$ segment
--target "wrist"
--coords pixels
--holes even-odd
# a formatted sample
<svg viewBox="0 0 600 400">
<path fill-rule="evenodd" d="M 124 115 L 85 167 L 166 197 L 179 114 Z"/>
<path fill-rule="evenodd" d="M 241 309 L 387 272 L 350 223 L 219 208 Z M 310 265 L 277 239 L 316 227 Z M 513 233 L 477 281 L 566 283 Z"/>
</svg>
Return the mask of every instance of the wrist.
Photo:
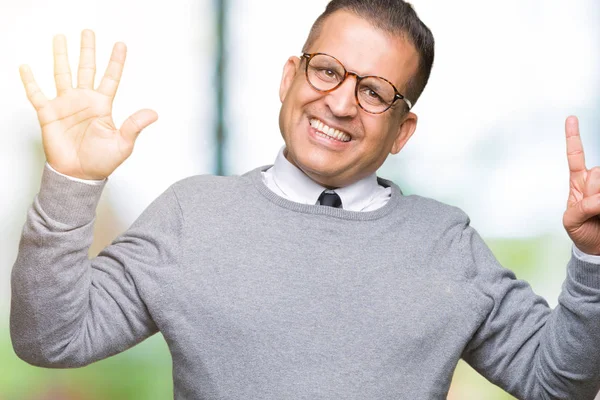
<svg viewBox="0 0 600 400">
<path fill-rule="evenodd" d="M 600 255 L 586 252 L 581 250 L 576 244 L 573 244 L 573 253 L 577 258 L 581 260 L 598 264 L 600 264 Z"/>
<path fill-rule="evenodd" d="M 48 164 L 43 172 L 41 186 L 36 201 L 46 215 L 54 221 L 70 226 L 80 226 L 89 223 L 94 219 L 96 207 L 99 201 L 104 186 L 104 182 L 96 184 L 77 182 L 73 179 L 57 172 L 52 172 Z"/>
<path fill-rule="evenodd" d="M 49 163 L 50 162 L 46 162 L 46 167 L 51 171 L 61 176 L 71 180 L 74 181 L 86 184 L 94 185 L 98 185 L 102 184 L 106 182 L 107 178 L 101 179 L 102 180 L 90 179 L 84 179 L 64 174 L 58 171 L 52 167 Z"/>
</svg>

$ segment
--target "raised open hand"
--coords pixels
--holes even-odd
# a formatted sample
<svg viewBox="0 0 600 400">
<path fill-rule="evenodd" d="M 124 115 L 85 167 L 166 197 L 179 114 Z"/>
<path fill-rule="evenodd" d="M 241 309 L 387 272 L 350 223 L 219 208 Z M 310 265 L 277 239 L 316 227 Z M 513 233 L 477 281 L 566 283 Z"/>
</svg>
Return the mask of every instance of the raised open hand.
<svg viewBox="0 0 600 400">
<path fill-rule="evenodd" d="M 585 253 L 595 255 L 600 255 L 600 167 L 595 167 L 589 170 L 586 168 L 583 147 L 579 132 L 579 126 L 577 118 L 572 116 L 566 120 L 567 155 L 570 172 L 570 192 L 566 210 L 563 217 L 563 224 L 568 234 L 576 246 Z"/>
<path fill-rule="evenodd" d="M 66 39 L 61 35 L 56 36 L 53 41 L 54 61 L 54 73 L 57 92 L 57 98 L 48 100 L 36 83 L 29 67 L 25 65 L 20 67 L 20 73 L 28 98 L 36 110 L 42 131 L 43 146 L 48 163 L 57 171 L 66 175 L 83 179 L 105 179 L 132 153 L 135 140 L 141 130 L 157 120 L 157 113 L 146 108 L 131 115 L 118 130 L 112 119 L 112 105 L 121 77 L 126 56 L 126 46 L 122 43 L 115 43 L 109 64 L 98 88 L 94 91 L 94 81 L 96 69 L 95 54 L 95 37 L 93 31 L 85 30 L 81 33 L 81 47 L 77 88 L 72 88 L 72 78 L 67 53 Z"/>
</svg>

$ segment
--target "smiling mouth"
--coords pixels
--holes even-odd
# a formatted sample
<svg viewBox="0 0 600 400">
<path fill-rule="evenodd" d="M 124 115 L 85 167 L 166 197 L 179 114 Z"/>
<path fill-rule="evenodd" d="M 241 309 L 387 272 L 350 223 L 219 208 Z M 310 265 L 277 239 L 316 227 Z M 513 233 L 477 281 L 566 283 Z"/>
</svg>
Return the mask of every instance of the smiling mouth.
<svg viewBox="0 0 600 400">
<path fill-rule="evenodd" d="M 310 122 L 311 127 L 315 129 L 317 135 L 330 139 L 336 140 L 342 142 L 348 142 L 351 140 L 351 136 L 346 133 L 333 128 L 331 128 L 322 122 L 315 118 L 312 118 Z"/>
</svg>

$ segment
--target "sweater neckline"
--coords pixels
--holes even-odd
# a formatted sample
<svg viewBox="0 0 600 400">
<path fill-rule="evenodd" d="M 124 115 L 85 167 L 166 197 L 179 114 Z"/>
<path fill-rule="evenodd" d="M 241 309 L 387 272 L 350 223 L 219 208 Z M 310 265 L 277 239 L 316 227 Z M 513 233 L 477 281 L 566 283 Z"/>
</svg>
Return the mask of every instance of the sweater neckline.
<svg viewBox="0 0 600 400">
<path fill-rule="evenodd" d="M 258 192 L 269 201 L 280 207 L 296 212 L 301 213 L 317 215 L 325 215 L 341 219 L 360 221 L 375 220 L 384 217 L 396 209 L 404 197 L 402 191 L 396 184 L 391 181 L 378 177 L 377 178 L 380 185 L 391 188 L 391 196 L 388 202 L 382 207 L 376 210 L 362 212 L 345 210 L 343 209 L 298 203 L 288 200 L 279 196 L 270 190 L 264 183 L 261 174 L 273 165 L 266 165 L 247 172 L 243 176 L 249 178 L 251 182 Z"/>
</svg>

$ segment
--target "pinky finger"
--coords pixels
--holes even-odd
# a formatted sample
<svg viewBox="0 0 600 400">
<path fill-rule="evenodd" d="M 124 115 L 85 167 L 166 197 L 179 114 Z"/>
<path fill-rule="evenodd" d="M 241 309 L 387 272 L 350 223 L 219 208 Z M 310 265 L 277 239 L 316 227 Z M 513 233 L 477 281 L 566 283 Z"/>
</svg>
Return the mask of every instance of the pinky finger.
<svg viewBox="0 0 600 400">
<path fill-rule="evenodd" d="M 21 79 L 25 88 L 27 96 L 29 100 L 36 110 L 37 112 L 42 108 L 49 102 L 45 95 L 42 92 L 36 82 L 30 69 L 27 65 L 22 65 L 19 69 Z"/>
</svg>

